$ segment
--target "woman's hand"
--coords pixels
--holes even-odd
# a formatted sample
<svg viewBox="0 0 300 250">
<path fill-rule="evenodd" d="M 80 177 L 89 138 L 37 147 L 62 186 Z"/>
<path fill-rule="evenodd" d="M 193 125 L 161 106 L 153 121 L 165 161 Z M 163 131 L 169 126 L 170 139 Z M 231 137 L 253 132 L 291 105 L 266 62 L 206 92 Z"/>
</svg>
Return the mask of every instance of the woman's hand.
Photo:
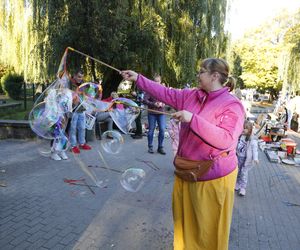
<svg viewBox="0 0 300 250">
<path fill-rule="evenodd" d="M 194 114 L 188 111 L 184 110 L 183 111 L 179 111 L 173 114 L 172 117 L 180 121 L 181 122 L 190 122 L 192 118 L 193 115 Z"/>
<path fill-rule="evenodd" d="M 166 105 L 164 103 L 160 102 L 155 102 L 154 105 L 158 108 L 164 107 Z"/>
<path fill-rule="evenodd" d="M 124 79 L 124 80 L 133 81 L 137 81 L 138 75 L 139 74 L 135 72 L 130 70 L 123 70 L 125 71 L 121 71 L 121 74 Z"/>
</svg>

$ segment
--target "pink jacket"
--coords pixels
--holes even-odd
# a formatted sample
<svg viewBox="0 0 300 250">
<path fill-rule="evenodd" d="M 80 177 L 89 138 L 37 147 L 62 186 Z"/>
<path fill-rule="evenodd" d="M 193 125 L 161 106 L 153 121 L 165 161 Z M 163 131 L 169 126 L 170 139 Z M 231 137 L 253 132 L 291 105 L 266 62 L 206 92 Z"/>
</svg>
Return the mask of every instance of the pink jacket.
<svg viewBox="0 0 300 250">
<path fill-rule="evenodd" d="M 138 88 L 147 92 L 158 100 L 173 107 L 177 110 L 186 110 L 194 114 L 190 123 L 181 123 L 181 128 L 179 136 L 179 140 L 178 155 L 193 160 L 203 160 L 214 159 L 214 165 L 199 181 L 211 180 L 225 176 L 232 172 L 237 166 L 237 159 L 235 150 L 237 145 L 238 139 L 243 129 L 245 113 L 243 106 L 239 100 L 228 92 L 228 88 L 225 87 L 219 90 L 208 93 L 202 90 L 196 89 L 187 89 L 181 90 L 168 88 L 148 79 L 139 74 L 137 81 Z M 229 152 L 226 157 L 219 156 L 224 152 Z"/>
</svg>

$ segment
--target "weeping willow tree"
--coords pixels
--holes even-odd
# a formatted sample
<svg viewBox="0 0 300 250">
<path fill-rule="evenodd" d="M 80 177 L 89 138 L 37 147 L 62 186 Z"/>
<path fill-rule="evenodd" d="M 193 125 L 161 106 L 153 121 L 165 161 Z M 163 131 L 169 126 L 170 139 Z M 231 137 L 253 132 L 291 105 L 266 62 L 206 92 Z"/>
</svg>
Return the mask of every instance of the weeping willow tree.
<svg viewBox="0 0 300 250">
<path fill-rule="evenodd" d="M 0 45 L 1 63 L 12 67 L 19 73 L 23 73 L 27 81 L 43 82 L 54 78 L 61 57 L 66 47 L 70 46 L 92 56 L 108 63 L 119 69 L 131 68 L 141 72 L 150 77 L 156 72 L 161 73 L 165 82 L 169 83 L 173 86 L 194 80 L 195 72 L 200 60 L 206 57 L 217 57 L 225 55 L 227 40 L 224 28 L 227 0 L 192 0 L 188 1 L 168 0 L 149 1 L 145 0 L 130 0 L 126 1 L 116 0 L 107 1 L 101 0 L 6 0 L 1 3 L 0 16 L 1 34 Z M 81 66 L 90 78 L 104 77 L 104 89 L 108 92 L 116 89 L 121 79 L 118 73 L 106 68 L 75 53 L 69 53 L 68 58 L 68 66 L 71 71 Z"/>
<path fill-rule="evenodd" d="M 26 69 L 28 64 L 29 64 L 28 60 L 29 56 L 32 46 L 31 27 L 32 23 L 30 19 L 30 9 L 26 7 L 27 2 L 15 0 L 7 0 L 1 2 L 0 15 L 0 55 L 2 64 L 13 67 L 16 72 L 20 74 L 27 73 Z"/>
<path fill-rule="evenodd" d="M 156 9 L 158 14 L 162 17 L 166 26 L 166 39 L 164 39 L 162 44 L 164 65 L 161 68 L 166 77 L 177 86 L 177 83 L 189 82 L 195 80 L 195 73 L 201 60 L 207 57 L 217 57 L 224 56 L 227 48 L 227 37 L 224 31 L 227 1 L 221 0 L 212 0 L 206 1 L 192 0 L 190 1 L 161 1 L 162 5 Z"/>
<path fill-rule="evenodd" d="M 299 22 L 288 30 L 285 35 L 284 44 L 285 44 L 284 65 L 283 75 L 286 85 L 285 87 L 290 89 L 294 93 L 300 90 L 300 19 L 299 17 Z M 300 15 L 300 11 L 298 14 Z"/>
</svg>

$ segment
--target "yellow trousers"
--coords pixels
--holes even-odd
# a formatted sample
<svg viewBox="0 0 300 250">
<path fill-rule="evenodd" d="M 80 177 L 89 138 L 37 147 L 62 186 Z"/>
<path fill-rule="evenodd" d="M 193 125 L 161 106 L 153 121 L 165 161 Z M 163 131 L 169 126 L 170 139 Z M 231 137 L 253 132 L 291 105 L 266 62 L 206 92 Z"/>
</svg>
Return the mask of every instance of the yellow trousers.
<svg viewBox="0 0 300 250">
<path fill-rule="evenodd" d="M 234 190 L 237 174 L 237 169 L 227 176 L 213 180 L 197 182 L 186 182 L 176 176 L 175 177 L 173 192 L 173 210 L 174 232 L 174 250 L 227 250 L 228 248 L 230 229 L 234 199 Z"/>
</svg>

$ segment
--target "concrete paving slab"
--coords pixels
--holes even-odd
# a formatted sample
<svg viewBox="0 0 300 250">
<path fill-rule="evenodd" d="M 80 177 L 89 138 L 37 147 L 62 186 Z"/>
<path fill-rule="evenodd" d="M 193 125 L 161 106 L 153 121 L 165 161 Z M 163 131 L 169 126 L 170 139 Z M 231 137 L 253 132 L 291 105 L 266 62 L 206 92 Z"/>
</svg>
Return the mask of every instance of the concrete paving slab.
<svg viewBox="0 0 300 250">
<path fill-rule="evenodd" d="M 173 176 L 172 157 L 170 139 L 166 139 L 165 144 L 167 155 L 153 154 L 147 153 L 147 139 L 135 140 L 125 134 L 125 143 L 120 154 L 114 155 L 103 153 L 109 167 L 122 171 L 131 167 L 142 168 L 146 173 L 145 184 L 137 193 L 127 192 L 120 184 L 120 173 L 98 168 L 92 168 L 99 180 L 106 181 L 106 188 L 93 188 L 95 195 L 85 186 L 72 186 L 64 183 L 63 178 L 76 179 L 85 178 L 89 184 L 95 184 L 82 169 L 82 166 L 104 166 L 98 152 L 101 141 L 97 140 L 91 143 L 93 150 L 83 152 L 76 158 L 68 151 L 69 160 L 56 162 L 38 153 L 41 144 L 32 140 L 0 140 L 0 169 L 4 169 L 6 173 L 0 173 L 0 181 L 6 181 L 7 187 L 0 187 L 0 249 L 121 249 L 172 249 L 173 233 L 171 202 Z M 300 249 L 300 207 L 294 204 L 300 204 L 300 167 L 291 166 L 269 162 L 264 153 L 259 151 L 260 164 L 249 172 L 249 183 L 245 198 L 236 195 L 230 239 L 230 249 L 273 249 Z M 152 161 L 160 169 L 156 170 L 137 159 Z M 296 132 L 289 135 L 300 143 L 300 138 Z"/>
</svg>

